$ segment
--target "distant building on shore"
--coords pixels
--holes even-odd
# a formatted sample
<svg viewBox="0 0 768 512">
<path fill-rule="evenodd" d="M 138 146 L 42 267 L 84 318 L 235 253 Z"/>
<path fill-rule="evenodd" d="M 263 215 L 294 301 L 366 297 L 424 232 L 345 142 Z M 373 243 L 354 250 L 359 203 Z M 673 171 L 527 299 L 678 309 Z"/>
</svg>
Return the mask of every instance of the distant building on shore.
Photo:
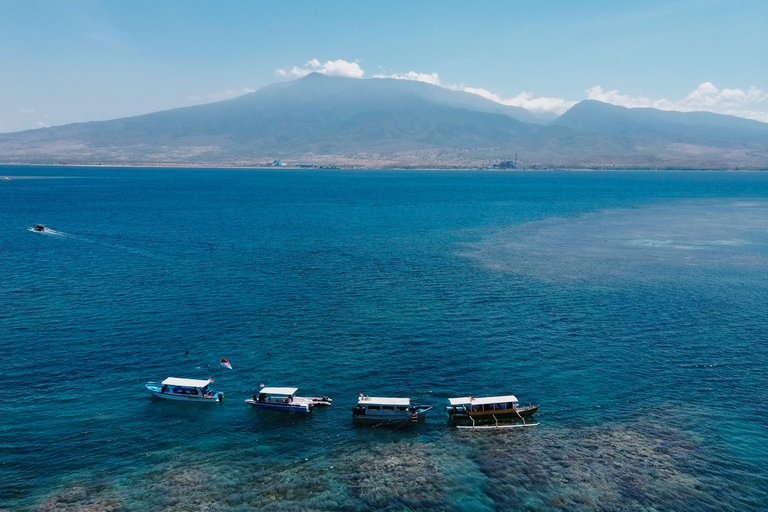
<svg viewBox="0 0 768 512">
<path fill-rule="evenodd" d="M 515 154 L 515 156 L 514 160 L 509 160 L 500 162 L 491 166 L 492 169 L 516 169 L 517 167 L 517 154 Z"/>
</svg>

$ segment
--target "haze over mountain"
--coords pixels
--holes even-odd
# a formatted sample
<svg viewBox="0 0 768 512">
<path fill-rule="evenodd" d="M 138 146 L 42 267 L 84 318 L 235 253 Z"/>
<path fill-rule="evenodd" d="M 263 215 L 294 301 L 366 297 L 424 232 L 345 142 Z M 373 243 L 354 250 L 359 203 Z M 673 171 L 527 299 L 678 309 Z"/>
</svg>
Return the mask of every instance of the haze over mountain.
<svg viewBox="0 0 768 512">
<path fill-rule="evenodd" d="M 768 124 L 722 115 L 700 112 L 681 113 L 646 109 L 628 109 L 594 101 L 583 101 L 552 122 L 522 108 L 502 105 L 478 96 L 411 80 L 338 78 L 315 73 L 294 81 L 278 83 L 231 100 L 108 121 L 83 123 L 0 135 L 0 161 L 26 163 L 228 165 L 263 165 L 276 159 L 292 164 L 337 165 L 375 168 L 396 167 L 475 168 L 517 158 L 519 168 L 591 168 L 614 167 L 657 168 L 768 168 Z"/>
</svg>

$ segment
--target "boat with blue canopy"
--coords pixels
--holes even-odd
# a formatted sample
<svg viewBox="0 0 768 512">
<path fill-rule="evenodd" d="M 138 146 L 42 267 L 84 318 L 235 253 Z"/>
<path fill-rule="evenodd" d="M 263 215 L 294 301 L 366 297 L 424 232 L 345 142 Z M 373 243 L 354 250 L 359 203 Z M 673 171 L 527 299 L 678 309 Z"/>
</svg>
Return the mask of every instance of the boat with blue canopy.
<svg viewBox="0 0 768 512">
<path fill-rule="evenodd" d="M 212 379 L 204 380 L 169 377 L 160 383 L 150 382 L 145 385 L 152 395 L 159 398 L 174 400 L 194 402 L 221 402 L 224 397 L 224 393 L 213 390 L 210 385 L 213 381 Z"/>
<path fill-rule="evenodd" d="M 430 405 L 413 405 L 410 398 L 378 397 L 371 397 L 362 395 L 359 397 L 357 407 L 353 408 L 353 418 L 355 421 L 372 423 L 389 423 L 393 422 L 406 423 L 415 423 L 425 418 L 426 414 L 433 407 Z"/>
<path fill-rule="evenodd" d="M 246 399 L 245 402 L 254 407 L 267 410 L 295 413 L 310 413 L 316 404 L 315 399 L 311 398 L 301 397 L 294 395 L 299 388 L 291 387 L 264 387 L 260 389 L 258 396 L 254 395 L 253 399 Z M 330 399 L 323 397 L 327 399 L 323 405 L 330 405 Z"/>
</svg>

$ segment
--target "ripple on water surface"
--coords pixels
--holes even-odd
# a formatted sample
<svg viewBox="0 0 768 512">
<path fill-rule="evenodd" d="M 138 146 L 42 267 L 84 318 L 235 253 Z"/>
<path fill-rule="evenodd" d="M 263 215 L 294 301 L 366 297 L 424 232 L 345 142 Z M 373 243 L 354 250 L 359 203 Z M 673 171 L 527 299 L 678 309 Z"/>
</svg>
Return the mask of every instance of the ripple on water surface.
<svg viewBox="0 0 768 512">
<path fill-rule="evenodd" d="M 0 362 L 15 399 L 0 401 L 0 509 L 15 510 L 603 510 L 766 510 L 768 402 L 765 305 L 768 286 L 768 187 L 764 175 L 710 173 L 322 173 L 80 169 L 78 175 L 103 176 L 101 180 L 13 180 L 0 189 L 3 277 L 0 287 Z M 443 408 L 448 396 L 503 394 L 542 404 L 537 427 L 522 431 L 468 432 L 447 429 Z M 404 430 L 354 428 L 349 413 L 359 392 L 411 398 L 437 406 L 423 424 Z M 305 418 L 274 417 L 243 404 L 262 383 L 300 386 L 303 393 L 332 395 L 335 405 Z M 227 396 L 221 405 L 196 407 L 150 399 L 142 383 L 171 376 L 214 379 Z M 59 235 L 28 232 L 32 222 L 43 222 Z M 219 357 L 230 359 L 235 370 L 217 370 Z"/>
</svg>

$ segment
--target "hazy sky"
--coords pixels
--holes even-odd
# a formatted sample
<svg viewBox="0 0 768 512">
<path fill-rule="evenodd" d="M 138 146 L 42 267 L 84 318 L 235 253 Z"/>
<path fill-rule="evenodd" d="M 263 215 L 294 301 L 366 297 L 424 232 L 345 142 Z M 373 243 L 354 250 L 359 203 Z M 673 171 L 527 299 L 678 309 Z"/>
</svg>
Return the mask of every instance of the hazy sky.
<svg viewBox="0 0 768 512">
<path fill-rule="evenodd" d="M 383 76 L 417 79 L 480 94 L 508 104 L 561 113 L 575 102 L 591 98 L 622 105 L 685 110 L 708 110 L 768 121 L 768 0 L 716 0 L 602 1 L 592 0 L 468 1 L 272 1 L 196 0 L 172 1 L 67 1 L 0 0 L 0 132 L 85 121 L 110 119 L 225 99 L 313 71 L 367 78 Z"/>
</svg>

